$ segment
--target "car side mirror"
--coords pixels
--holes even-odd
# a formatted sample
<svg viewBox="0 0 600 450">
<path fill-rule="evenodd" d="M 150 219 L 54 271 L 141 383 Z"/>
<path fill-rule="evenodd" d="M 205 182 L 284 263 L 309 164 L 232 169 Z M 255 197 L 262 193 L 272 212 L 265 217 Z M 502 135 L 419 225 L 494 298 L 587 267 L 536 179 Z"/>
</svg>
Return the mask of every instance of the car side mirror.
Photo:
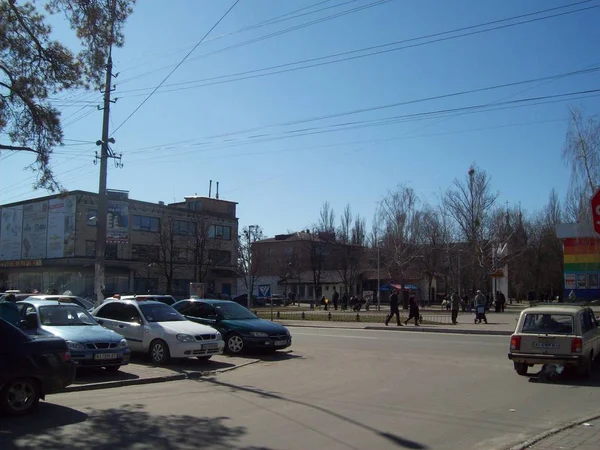
<svg viewBox="0 0 600 450">
<path fill-rule="evenodd" d="M 29 324 L 27 320 L 20 320 L 19 325 L 22 329 L 29 329 Z"/>
</svg>

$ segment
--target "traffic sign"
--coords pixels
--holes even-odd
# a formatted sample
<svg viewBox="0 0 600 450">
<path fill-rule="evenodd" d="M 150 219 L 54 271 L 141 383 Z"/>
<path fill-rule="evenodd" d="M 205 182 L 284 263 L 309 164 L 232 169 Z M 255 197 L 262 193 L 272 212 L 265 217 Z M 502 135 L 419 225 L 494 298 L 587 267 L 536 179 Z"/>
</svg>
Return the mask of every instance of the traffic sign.
<svg viewBox="0 0 600 450">
<path fill-rule="evenodd" d="M 267 298 L 271 297 L 271 289 L 270 285 L 258 285 L 258 298 Z"/>
<path fill-rule="evenodd" d="M 592 211 L 592 215 L 594 224 L 594 229 L 597 234 L 600 234 L 600 187 L 593 196 L 591 200 Z"/>
</svg>

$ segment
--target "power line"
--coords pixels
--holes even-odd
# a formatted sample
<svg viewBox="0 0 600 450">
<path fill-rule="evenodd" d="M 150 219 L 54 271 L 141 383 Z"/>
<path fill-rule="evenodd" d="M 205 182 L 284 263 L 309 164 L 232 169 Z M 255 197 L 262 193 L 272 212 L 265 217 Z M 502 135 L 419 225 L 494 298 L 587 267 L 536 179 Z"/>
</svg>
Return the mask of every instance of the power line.
<svg viewBox="0 0 600 450">
<path fill-rule="evenodd" d="M 275 32 L 255 38 L 217 50 L 189 59 L 188 62 L 200 59 L 216 54 L 235 49 L 268 39 L 317 24 L 344 16 L 350 14 L 387 3 L 393 0 L 377 0 L 377 1 L 351 9 L 320 18 L 312 21 L 297 25 Z M 128 81 L 172 67 L 172 64 L 170 64 L 125 80 Z"/>
<path fill-rule="evenodd" d="M 170 77 L 185 61 L 195 50 L 202 42 L 225 18 L 234 7 L 238 4 L 240 0 L 236 0 L 233 4 L 220 18 L 208 31 L 197 43 L 171 71 L 154 89 L 127 117 L 121 124 L 114 129 L 111 135 L 113 135 L 136 113 L 152 96 Z"/>
<path fill-rule="evenodd" d="M 531 19 L 518 22 L 471 32 L 431 40 L 408 45 L 402 45 L 412 42 L 444 36 L 465 31 L 529 17 L 575 6 L 583 3 L 587 3 L 592 0 L 586 0 L 572 4 L 538 11 L 484 23 L 402 40 L 333 54 L 246 71 L 225 75 L 171 84 L 163 87 L 186 86 L 192 84 L 196 85 L 174 89 L 163 89 L 160 93 L 172 92 L 233 82 L 262 77 L 327 65 L 413 48 L 488 32 L 512 27 L 598 8 L 600 5 L 593 6 Z M 151 88 L 139 88 L 121 91 L 123 93 L 146 91 Z M 192 59 L 192 60 L 215 54 L 215 51 Z M 299 67 L 285 68 L 295 66 L 308 63 L 315 63 Z M 401 45 L 395 48 L 378 50 L 382 48 Z M 124 96 L 127 97 L 137 97 L 145 94 Z M 333 58 L 339 58 L 332 61 L 322 61 Z M 361 55 L 355 54 L 364 52 L 371 52 Z M 270 71 L 270 73 L 258 73 Z"/>
</svg>

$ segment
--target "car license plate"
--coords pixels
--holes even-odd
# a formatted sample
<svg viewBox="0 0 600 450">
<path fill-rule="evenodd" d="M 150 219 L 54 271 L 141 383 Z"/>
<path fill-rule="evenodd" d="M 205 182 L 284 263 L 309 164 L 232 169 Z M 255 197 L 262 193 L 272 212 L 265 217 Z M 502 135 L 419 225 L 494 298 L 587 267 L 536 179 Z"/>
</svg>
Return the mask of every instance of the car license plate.
<svg viewBox="0 0 600 450">
<path fill-rule="evenodd" d="M 219 348 L 217 343 L 211 343 L 209 344 L 202 344 L 201 349 L 204 350 L 211 350 Z"/>
<path fill-rule="evenodd" d="M 275 341 L 274 344 L 275 346 L 286 345 L 288 341 L 286 340 L 277 340 L 279 341 Z"/>
<path fill-rule="evenodd" d="M 534 348 L 552 349 L 556 349 L 560 348 L 560 345 L 556 343 L 536 342 L 534 344 Z"/>
<path fill-rule="evenodd" d="M 105 360 L 116 359 L 118 358 L 118 354 L 116 353 L 99 353 L 94 355 L 94 359 L 97 360 Z"/>
</svg>

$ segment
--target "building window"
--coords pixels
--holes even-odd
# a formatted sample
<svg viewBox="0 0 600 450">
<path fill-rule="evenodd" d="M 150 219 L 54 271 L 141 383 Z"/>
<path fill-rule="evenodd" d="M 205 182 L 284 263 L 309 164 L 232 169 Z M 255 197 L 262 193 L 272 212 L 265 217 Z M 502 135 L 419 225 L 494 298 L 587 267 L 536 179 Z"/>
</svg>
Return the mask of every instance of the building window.
<svg viewBox="0 0 600 450">
<path fill-rule="evenodd" d="M 173 221 L 173 233 L 176 235 L 193 235 L 194 233 L 195 224 L 192 222 L 177 220 Z"/>
<path fill-rule="evenodd" d="M 184 248 L 173 248 L 173 252 L 174 260 L 178 262 L 187 262 L 189 258 L 188 257 L 188 249 Z"/>
<path fill-rule="evenodd" d="M 142 216 L 134 215 L 133 220 L 132 230 L 140 231 L 153 232 L 157 232 L 160 226 L 160 222 L 159 218 L 146 216 Z"/>
<path fill-rule="evenodd" d="M 97 210 L 88 210 L 86 214 L 86 224 L 89 226 L 96 226 L 97 222 Z"/>
<path fill-rule="evenodd" d="M 231 261 L 231 251 L 215 250 L 209 250 L 209 257 L 212 262 L 214 266 L 226 266 L 230 265 Z"/>
<path fill-rule="evenodd" d="M 159 254 L 159 250 L 158 246 L 150 245 L 133 244 L 131 251 L 131 260 L 152 261 L 157 261 Z"/>
<path fill-rule="evenodd" d="M 211 225 L 209 228 L 209 238 L 213 239 L 226 240 L 231 240 L 231 226 Z"/>
<path fill-rule="evenodd" d="M 292 247 L 287 247 L 283 250 L 285 251 L 285 255 L 290 256 L 292 255 L 293 251 Z"/>
<path fill-rule="evenodd" d="M 86 240 L 85 243 L 85 256 L 90 257 L 95 257 L 96 255 L 96 247 L 95 249 L 96 241 Z"/>
<path fill-rule="evenodd" d="M 235 217 L 235 205 L 228 205 L 228 215 L 231 217 Z"/>
<path fill-rule="evenodd" d="M 111 244 L 107 243 L 105 249 L 105 258 L 108 259 L 118 259 L 118 248 L 117 244 Z"/>
</svg>

